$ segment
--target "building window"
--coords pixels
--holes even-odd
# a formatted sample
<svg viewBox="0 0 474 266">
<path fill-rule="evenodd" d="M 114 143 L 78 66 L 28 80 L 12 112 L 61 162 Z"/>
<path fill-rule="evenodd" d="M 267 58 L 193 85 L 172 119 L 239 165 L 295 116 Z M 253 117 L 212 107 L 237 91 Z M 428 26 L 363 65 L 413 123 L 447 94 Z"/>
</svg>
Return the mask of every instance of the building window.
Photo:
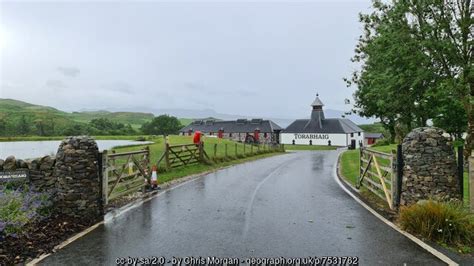
<svg viewBox="0 0 474 266">
<path fill-rule="evenodd" d="M 268 137 L 267 133 L 264 133 L 264 138 L 267 138 Z"/>
<path fill-rule="evenodd" d="M 350 137 L 354 137 L 354 133 L 352 133 L 351 132 Z"/>
<path fill-rule="evenodd" d="M 214 132 L 209 132 L 209 136 L 210 134 L 212 137 L 213 133 Z"/>
<path fill-rule="evenodd" d="M 358 132 L 358 136 L 361 136 L 361 132 Z"/>
<path fill-rule="evenodd" d="M 229 137 L 232 137 L 232 133 L 229 133 Z"/>
</svg>

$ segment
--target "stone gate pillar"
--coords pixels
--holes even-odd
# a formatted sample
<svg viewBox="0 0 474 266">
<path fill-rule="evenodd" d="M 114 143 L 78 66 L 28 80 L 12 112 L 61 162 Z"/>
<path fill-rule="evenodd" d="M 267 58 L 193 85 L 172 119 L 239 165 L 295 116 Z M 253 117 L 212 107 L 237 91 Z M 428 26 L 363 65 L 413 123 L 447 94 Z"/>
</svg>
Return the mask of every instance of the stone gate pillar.
<svg viewBox="0 0 474 266">
<path fill-rule="evenodd" d="M 54 172 L 57 179 L 57 194 L 56 201 L 57 211 L 62 214 L 72 217 L 94 221 L 100 219 L 102 214 L 101 193 L 101 184 L 99 176 L 98 153 L 98 147 L 96 142 L 91 138 L 84 135 L 79 137 L 69 137 L 62 141 L 58 149 L 56 156 L 56 162 Z"/>
<path fill-rule="evenodd" d="M 456 159 L 450 136 L 441 129 L 433 127 L 423 127 L 415 129 L 406 136 L 402 144 L 402 149 L 404 161 L 403 178 L 401 198 L 401 205 L 408 205 L 416 203 L 420 200 L 425 200 L 430 199 L 442 201 L 448 201 L 452 199 L 459 199 L 460 195 L 458 183 Z"/>
</svg>

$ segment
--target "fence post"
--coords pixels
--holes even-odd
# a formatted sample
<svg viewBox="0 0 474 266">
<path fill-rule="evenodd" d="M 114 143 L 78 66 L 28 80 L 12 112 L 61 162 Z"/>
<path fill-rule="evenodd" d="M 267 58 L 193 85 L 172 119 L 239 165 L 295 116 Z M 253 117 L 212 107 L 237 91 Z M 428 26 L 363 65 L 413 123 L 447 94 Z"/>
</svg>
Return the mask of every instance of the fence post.
<svg viewBox="0 0 474 266">
<path fill-rule="evenodd" d="M 402 145 L 398 143 L 397 148 L 397 157 L 396 162 L 397 168 L 396 179 L 397 177 L 396 196 L 396 206 L 400 206 L 402 190 L 403 172 L 404 163 L 403 160 Z"/>
<path fill-rule="evenodd" d="M 457 164 L 458 178 L 460 193 L 462 202 L 464 199 L 464 163 L 463 146 L 458 146 L 457 155 Z"/>
<path fill-rule="evenodd" d="M 214 159 L 217 155 L 217 143 L 215 143 L 214 146 Z"/>
<path fill-rule="evenodd" d="M 170 166 L 169 153 L 169 143 L 166 143 L 165 146 L 165 159 L 166 169 L 169 170 L 170 170 Z"/>
<path fill-rule="evenodd" d="M 201 163 L 204 161 L 204 144 L 203 142 L 199 142 L 198 146 L 199 150 L 199 159 Z"/>
<path fill-rule="evenodd" d="M 107 168 L 108 164 L 107 159 L 107 150 L 105 150 L 101 153 L 101 164 L 99 170 L 102 174 L 101 175 L 102 181 L 101 185 L 102 190 L 101 191 L 102 195 L 102 199 L 103 207 L 108 204 L 108 197 L 107 199 L 108 191 L 108 173 Z"/>
<path fill-rule="evenodd" d="M 226 142 L 225 144 L 225 158 L 229 157 L 228 156 L 228 146 Z"/>
<path fill-rule="evenodd" d="M 361 177 L 363 173 L 362 167 L 363 151 L 364 147 L 360 147 L 359 152 L 359 174 L 356 179 L 356 188 L 357 188 L 361 187 L 359 186 Z"/>
<path fill-rule="evenodd" d="M 471 154 L 471 155 L 469 158 L 469 200 L 470 210 L 473 214 L 474 212 L 474 150 Z"/>
<path fill-rule="evenodd" d="M 391 191 L 391 195 L 392 207 L 393 205 L 396 209 L 397 203 L 397 188 L 396 171 L 396 167 L 395 163 L 396 159 L 396 154 L 394 150 L 391 151 L 390 163 L 389 161 L 391 170 L 390 173 L 390 179 L 391 183 L 390 184 Z"/>
<path fill-rule="evenodd" d="M 237 158 L 238 153 L 237 155 L 237 143 L 235 143 L 235 155 Z"/>
</svg>

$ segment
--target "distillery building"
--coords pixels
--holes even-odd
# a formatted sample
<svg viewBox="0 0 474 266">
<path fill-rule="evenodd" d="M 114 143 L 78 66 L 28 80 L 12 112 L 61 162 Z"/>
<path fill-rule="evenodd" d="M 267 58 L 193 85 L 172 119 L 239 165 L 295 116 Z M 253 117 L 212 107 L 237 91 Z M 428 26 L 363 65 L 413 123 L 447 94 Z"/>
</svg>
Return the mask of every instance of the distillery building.
<svg viewBox="0 0 474 266">
<path fill-rule="evenodd" d="M 324 104 L 323 104 L 318 95 L 317 94 L 315 99 L 311 105 L 312 109 L 310 119 L 300 119 L 296 120 L 280 133 L 280 139 L 282 144 L 299 145 L 321 145 L 344 146 L 355 148 L 359 147 L 364 140 L 364 131 L 354 123 L 348 119 L 338 118 L 326 118 L 323 109 Z"/>
<path fill-rule="evenodd" d="M 279 143 L 279 135 L 282 128 L 272 121 L 271 120 L 255 119 L 247 120 L 249 119 L 238 119 L 230 121 L 208 120 L 197 120 L 180 130 L 180 135 L 192 135 L 194 132 L 199 131 L 208 136 L 214 136 L 220 138 L 224 138 L 242 142 L 257 143 Z"/>
</svg>

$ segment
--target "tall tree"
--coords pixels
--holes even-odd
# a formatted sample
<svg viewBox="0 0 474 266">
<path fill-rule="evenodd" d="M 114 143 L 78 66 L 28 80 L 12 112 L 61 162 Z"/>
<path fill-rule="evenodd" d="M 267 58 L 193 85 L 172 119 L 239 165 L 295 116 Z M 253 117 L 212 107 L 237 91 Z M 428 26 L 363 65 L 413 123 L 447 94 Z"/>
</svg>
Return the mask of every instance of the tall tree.
<svg viewBox="0 0 474 266">
<path fill-rule="evenodd" d="M 390 127 L 398 123 L 404 124 L 408 128 L 423 125 L 428 118 L 438 119 L 438 124 L 445 125 L 440 119 L 440 114 L 455 123 L 457 128 L 462 119 L 459 108 L 452 110 L 462 104 L 469 125 L 466 149 L 469 154 L 473 144 L 474 116 L 473 110 L 474 80 L 472 56 L 473 50 L 473 9 L 471 0 L 395 0 L 388 4 L 378 1 L 373 1 L 374 13 L 359 17 L 364 26 L 364 34 L 359 40 L 353 60 L 361 64 L 361 69 L 348 81 L 349 85 L 356 84 L 358 88 L 355 94 L 356 106 L 361 114 L 377 116 Z M 449 96 L 453 101 L 445 101 L 440 95 Z"/>
<path fill-rule="evenodd" d="M 17 128 L 17 132 L 21 135 L 25 135 L 29 133 L 30 131 L 30 126 L 25 117 L 25 115 L 22 115 L 18 123 Z"/>
<path fill-rule="evenodd" d="M 141 129 L 144 134 L 157 135 L 162 135 L 177 134 L 182 127 L 181 123 L 179 121 L 176 117 L 167 115 L 161 115 L 159 116 L 154 118 L 151 122 L 147 122 L 142 125 Z"/>
<path fill-rule="evenodd" d="M 396 4 L 402 6 L 407 10 L 406 15 L 410 17 L 410 26 L 413 34 L 423 47 L 423 52 L 429 55 L 432 60 L 432 64 L 438 69 L 437 74 L 444 79 L 442 82 L 445 88 L 451 92 L 462 104 L 467 115 L 468 125 L 466 144 L 466 155 L 470 155 L 471 151 L 474 147 L 474 77 L 473 61 L 474 45 L 474 18 L 473 16 L 474 8 L 472 0 L 411 0 L 409 1 L 397 1 Z"/>
</svg>

